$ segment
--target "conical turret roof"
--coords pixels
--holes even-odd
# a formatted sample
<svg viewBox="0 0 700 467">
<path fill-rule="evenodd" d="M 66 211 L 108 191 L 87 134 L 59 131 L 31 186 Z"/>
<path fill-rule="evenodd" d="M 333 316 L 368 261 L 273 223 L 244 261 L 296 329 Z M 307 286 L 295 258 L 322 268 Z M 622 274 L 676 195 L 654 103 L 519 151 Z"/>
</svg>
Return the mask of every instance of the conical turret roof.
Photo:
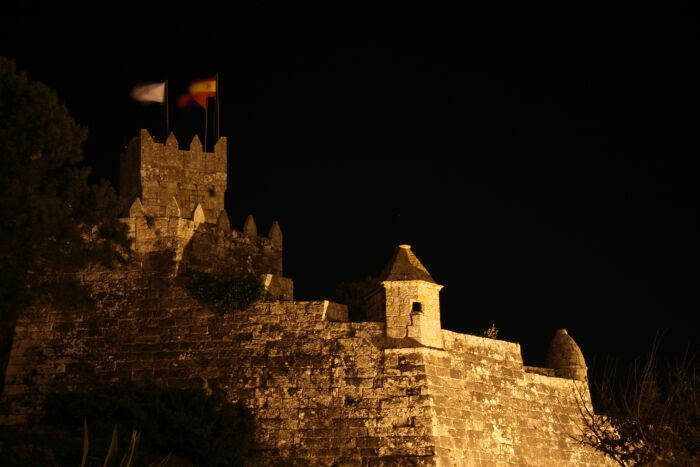
<svg viewBox="0 0 700 467">
<path fill-rule="evenodd" d="M 410 245 L 399 245 L 396 249 L 392 258 L 380 276 L 379 281 L 399 281 L 422 280 L 432 283 L 436 283 L 427 270 L 421 263 L 412 251 Z"/>
</svg>

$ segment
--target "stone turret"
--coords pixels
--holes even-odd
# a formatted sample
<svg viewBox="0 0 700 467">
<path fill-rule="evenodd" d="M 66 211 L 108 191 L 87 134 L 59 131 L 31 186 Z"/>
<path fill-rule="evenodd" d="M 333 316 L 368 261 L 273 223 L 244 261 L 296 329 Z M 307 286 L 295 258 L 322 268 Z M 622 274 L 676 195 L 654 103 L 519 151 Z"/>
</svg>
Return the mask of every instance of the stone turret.
<svg viewBox="0 0 700 467">
<path fill-rule="evenodd" d="M 439 292 L 443 287 L 436 283 L 427 270 L 410 249 L 410 245 L 400 245 L 395 251 L 394 255 L 380 277 L 380 282 L 383 288 L 384 304 L 384 317 L 386 321 L 386 334 L 391 339 L 409 339 L 423 346 L 442 348 L 443 344 L 440 317 Z"/>
<path fill-rule="evenodd" d="M 554 370 L 556 376 L 581 381 L 587 381 L 587 367 L 582 352 L 574 340 L 568 333 L 566 329 L 559 329 L 550 343 L 546 359 L 546 366 Z"/>
</svg>

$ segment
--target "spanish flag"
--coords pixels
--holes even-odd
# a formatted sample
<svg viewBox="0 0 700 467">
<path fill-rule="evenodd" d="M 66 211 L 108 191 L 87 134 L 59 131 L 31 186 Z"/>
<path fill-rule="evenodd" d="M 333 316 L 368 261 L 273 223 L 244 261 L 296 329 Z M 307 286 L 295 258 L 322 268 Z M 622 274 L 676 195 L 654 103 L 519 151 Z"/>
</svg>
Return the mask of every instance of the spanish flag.
<svg viewBox="0 0 700 467">
<path fill-rule="evenodd" d="M 191 83 L 188 88 L 189 96 L 182 96 L 179 102 L 182 108 L 190 103 L 186 101 L 194 101 L 203 108 L 206 108 L 206 102 L 208 97 L 216 97 L 217 83 L 216 77 L 212 77 L 206 79 L 198 80 Z"/>
</svg>

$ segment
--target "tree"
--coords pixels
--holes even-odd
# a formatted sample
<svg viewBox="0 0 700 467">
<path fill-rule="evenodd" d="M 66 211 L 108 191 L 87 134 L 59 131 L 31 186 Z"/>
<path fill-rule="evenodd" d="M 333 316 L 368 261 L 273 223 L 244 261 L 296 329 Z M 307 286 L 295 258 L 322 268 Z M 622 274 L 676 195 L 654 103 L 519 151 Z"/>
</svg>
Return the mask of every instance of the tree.
<svg viewBox="0 0 700 467">
<path fill-rule="evenodd" d="M 586 428 L 578 441 L 603 453 L 622 466 L 652 465 L 657 466 L 683 466 L 700 465 L 700 373 L 696 362 L 691 357 L 668 369 L 665 379 L 661 377 L 656 361 L 658 338 L 645 363 L 632 367 L 622 386 L 616 383 L 614 372 L 607 371 L 600 389 L 600 410 L 606 415 L 595 415 L 584 403 L 580 405 Z"/>
<path fill-rule="evenodd" d="M 338 285 L 335 292 L 335 299 L 337 302 L 348 306 L 348 312 L 350 321 L 363 321 L 367 320 L 366 300 L 369 295 L 376 290 L 379 285 L 378 279 L 368 275 L 364 280 L 353 282 L 343 282 Z"/>
<path fill-rule="evenodd" d="M 32 305 L 43 304 L 60 307 L 75 306 L 87 301 L 88 295 L 75 277 L 75 273 L 90 264 L 98 263 L 109 265 L 123 259 L 129 245 L 126 227 L 116 219 L 120 209 L 118 198 L 112 187 L 104 181 L 97 185 L 88 184 L 89 167 L 79 165 L 82 159 L 82 145 L 88 133 L 75 122 L 55 93 L 42 83 L 29 82 L 25 74 L 17 72 L 14 61 L 0 56 L 0 184 L 0 330 L 0 378 L 4 377 L 4 368 L 16 319 Z"/>
</svg>

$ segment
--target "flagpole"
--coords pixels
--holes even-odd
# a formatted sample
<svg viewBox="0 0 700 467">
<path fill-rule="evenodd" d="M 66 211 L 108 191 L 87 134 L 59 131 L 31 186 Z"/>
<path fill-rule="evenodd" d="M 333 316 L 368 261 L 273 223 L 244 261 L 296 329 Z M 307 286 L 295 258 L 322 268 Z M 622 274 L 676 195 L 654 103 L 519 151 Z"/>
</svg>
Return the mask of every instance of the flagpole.
<svg viewBox="0 0 700 467">
<path fill-rule="evenodd" d="M 169 113 L 168 84 L 168 80 L 165 80 L 164 97 L 164 113 L 165 133 L 163 141 L 166 141 L 168 136 L 169 130 Z"/>
<path fill-rule="evenodd" d="M 165 83 L 165 89 L 163 89 L 163 114 L 161 117 L 161 124 L 163 124 L 163 129 L 165 134 L 163 136 L 163 142 L 168 138 L 168 132 L 170 129 L 170 110 L 168 107 L 168 81 L 166 78 Z"/>
<path fill-rule="evenodd" d="M 205 97 L 205 120 L 204 141 L 204 152 L 208 151 L 207 141 L 208 129 L 208 97 Z"/>
<path fill-rule="evenodd" d="M 220 95 L 221 97 L 220 90 L 221 90 L 220 85 L 220 80 L 218 72 L 216 75 L 216 92 L 215 96 L 216 100 L 216 141 L 218 142 L 220 135 Z"/>
</svg>

